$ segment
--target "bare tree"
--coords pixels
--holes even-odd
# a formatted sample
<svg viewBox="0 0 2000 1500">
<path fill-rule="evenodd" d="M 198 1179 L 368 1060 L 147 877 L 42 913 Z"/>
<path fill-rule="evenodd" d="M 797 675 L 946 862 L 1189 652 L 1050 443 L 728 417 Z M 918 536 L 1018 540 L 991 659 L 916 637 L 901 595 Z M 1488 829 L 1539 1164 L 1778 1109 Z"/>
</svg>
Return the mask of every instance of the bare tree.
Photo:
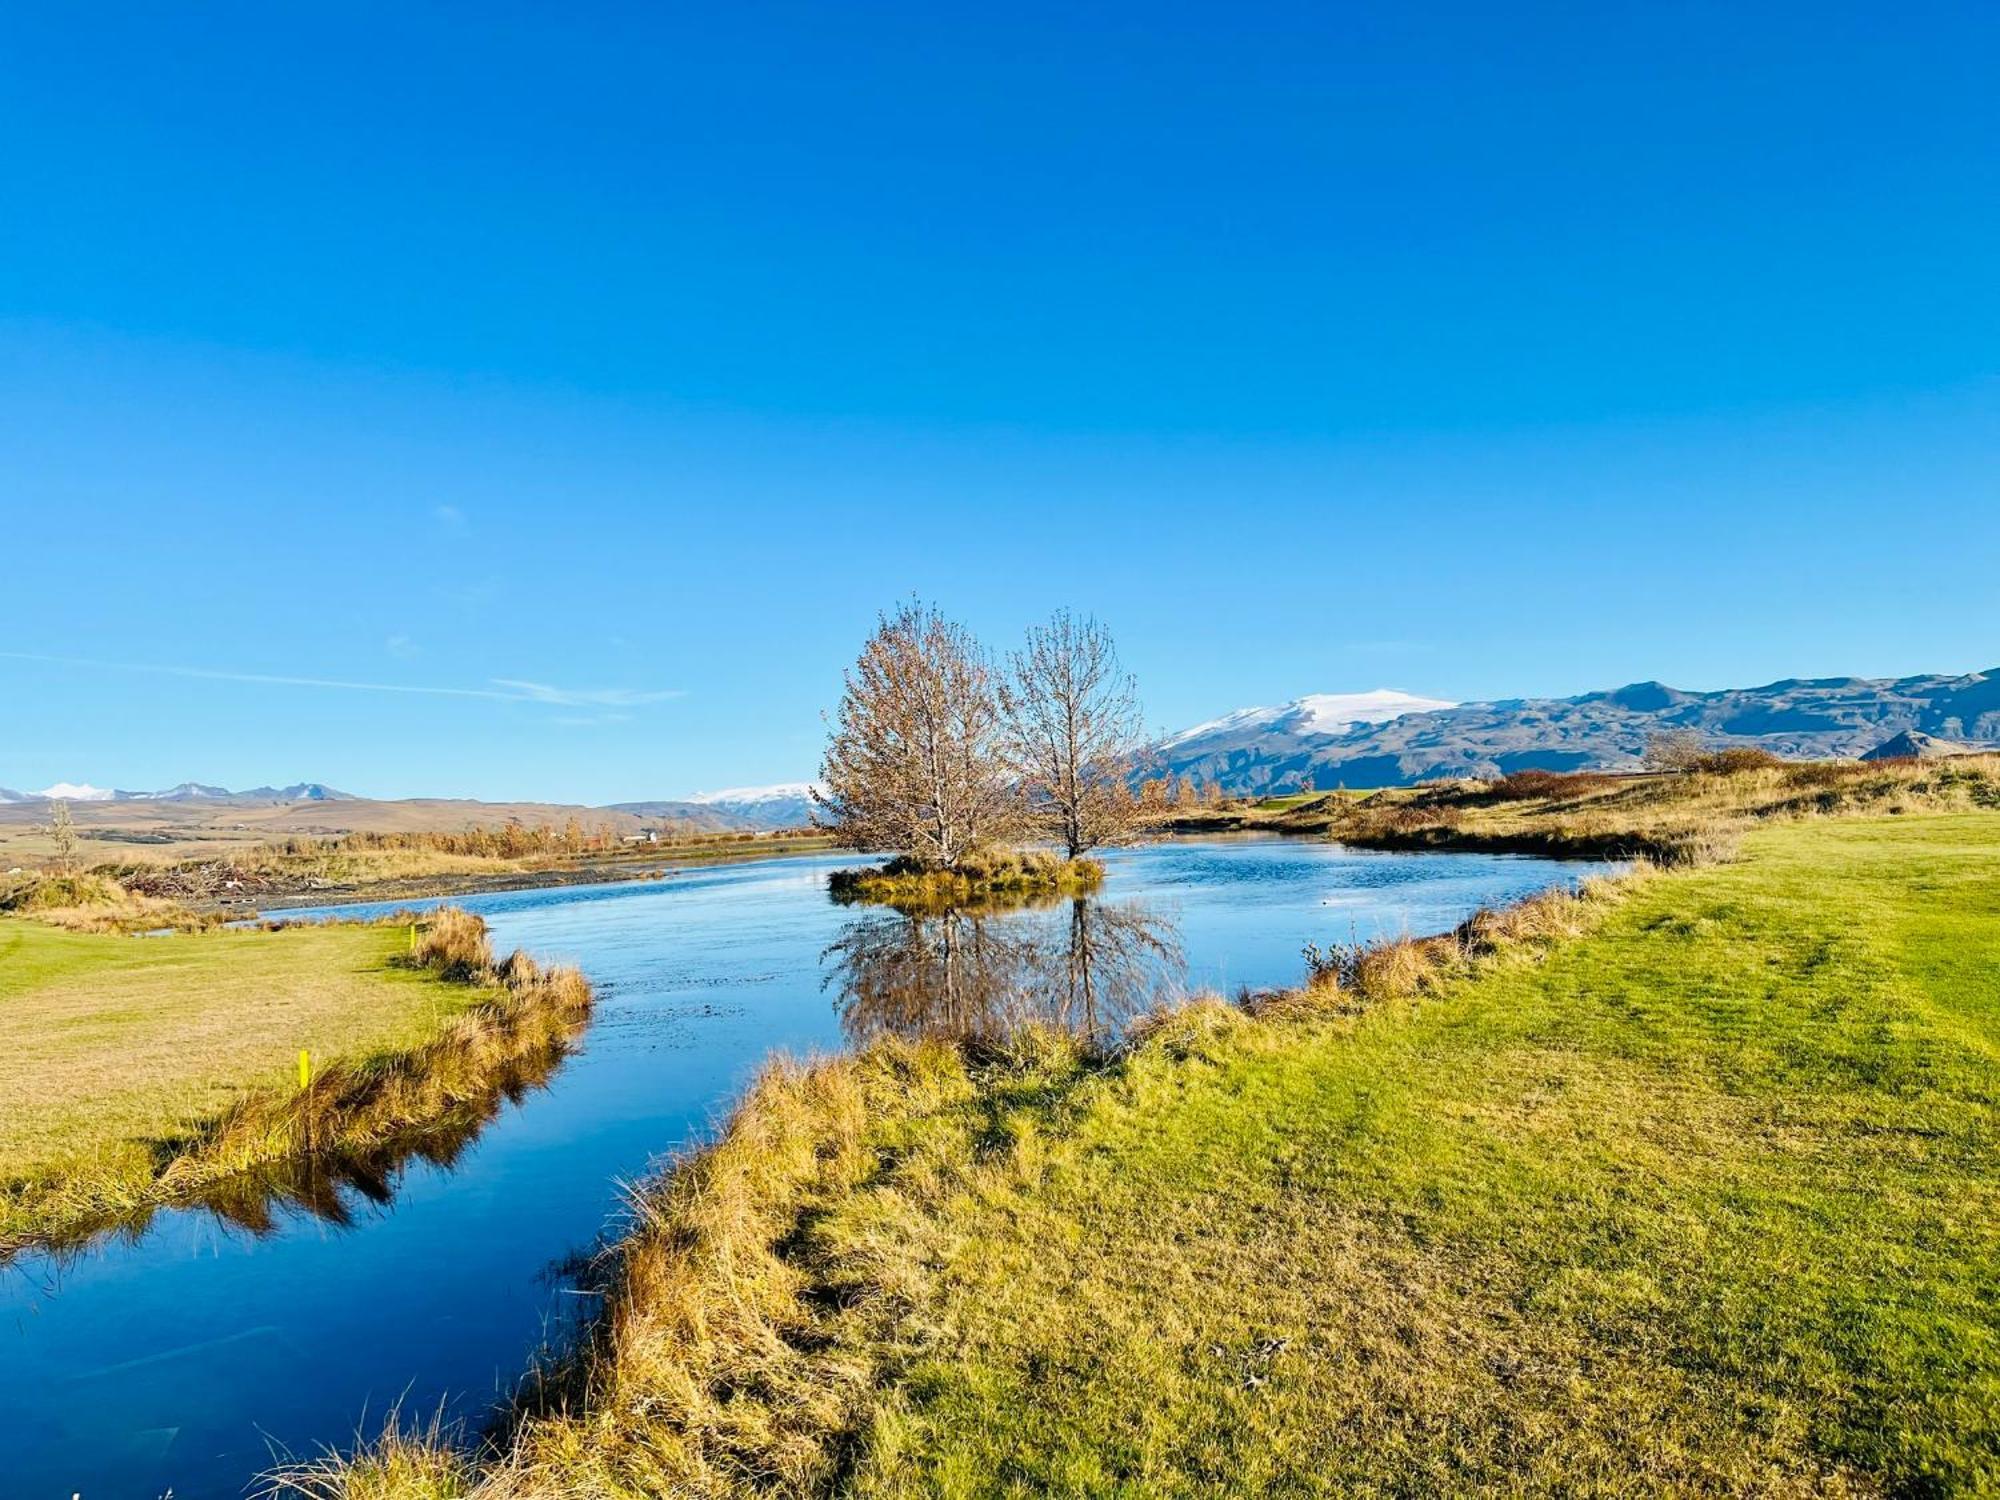
<svg viewBox="0 0 2000 1500">
<path fill-rule="evenodd" d="M 1003 838 L 1019 825 L 1019 798 L 1000 753 L 1001 712 L 993 673 L 980 647 L 964 628 L 943 618 L 934 608 L 912 601 L 881 621 L 849 674 L 820 772 L 825 791 L 813 795 L 837 839 L 850 848 L 901 852 L 925 868 L 951 868 L 975 851 Z"/>
<path fill-rule="evenodd" d="M 1662 730 L 1648 737 L 1644 755 L 1645 768 L 1659 771 L 1682 772 L 1696 769 L 1707 752 L 1706 740 L 1698 730 L 1685 728 Z"/>
<path fill-rule="evenodd" d="M 1142 722 L 1134 680 L 1122 669 L 1110 631 L 1091 617 L 1080 620 L 1064 609 L 1029 631 L 1024 650 L 1011 655 L 1003 699 L 1007 714 L 1007 749 L 1037 823 L 1074 858 L 1095 847 L 1128 838 L 1139 822 L 1140 806 L 1129 785 L 1142 741 Z"/>
<path fill-rule="evenodd" d="M 55 846 L 55 869 L 62 874 L 74 874 L 77 861 L 77 837 L 68 801 L 56 798 L 51 804 L 51 820 L 47 830 Z"/>
</svg>

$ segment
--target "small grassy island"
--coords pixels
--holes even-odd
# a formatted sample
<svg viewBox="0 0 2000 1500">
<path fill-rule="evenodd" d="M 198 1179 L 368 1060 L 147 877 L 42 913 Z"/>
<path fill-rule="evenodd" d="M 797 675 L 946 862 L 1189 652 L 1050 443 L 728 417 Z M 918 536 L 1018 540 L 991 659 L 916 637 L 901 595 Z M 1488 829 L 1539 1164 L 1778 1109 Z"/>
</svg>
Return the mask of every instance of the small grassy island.
<svg viewBox="0 0 2000 1500">
<path fill-rule="evenodd" d="M 128 896 L 103 882 L 58 879 L 8 896 L 14 915 L 0 915 L 0 1253 L 33 1243 L 59 1241 L 186 1197 L 231 1176 L 304 1154 L 350 1152 L 382 1146 L 400 1133 L 483 1107 L 522 1063 L 559 1049 L 588 1012 L 590 990 L 576 970 L 542 968 L 522 953 L 496 963 L 480 919 L 453 908 L 395 921 L 301 925 L 277 930 L 225 929 Z M 183 930 L 142 937 L 119 934 L 132 921 Z"/>
<path fill-rule="evenodd" d="M 1045 1030 L 979 1046 L 886 1038 L 845 1057 L 770 1066 L 715 1142 L 656 1180 L 605 1273 L 602 1319 L 484 1452 L 403 1436 L 291 1478 L 299 1492 L 342 1500 L 523 1499 L 581 1494 L 850 1495 L 1505 1493 L 1975 1494 L 2000 1489 L 2000 1135 L 2000 757 L 1932 764 L 1772 768 L 1605 786 L 1558 777 L 1527 799 L 1466 786 L 1419 813 L 1435 839 L 1617 833 L 1660 841 L 1668 862 L 1473 917 L 1456 932 L 1324 956 L 1300 989 L 1234 1003 L 1202 998 L 1143 1023 L 1105 1052 Z"/>
<path fill-rule="evenodd" d="M 1088 857 L 1069 858 L 1043 851 L 1007 852 L 969 857 L 952 868 L 933 869 L 901 856 L 880 867 L 835 871 L 828 885 L 836 900 L 882 904 L 905 910 L 932 911 L 992 903 L 1089 894 L 1101 886 L 1105 871 L 1102 862 Z"/>
</svg>

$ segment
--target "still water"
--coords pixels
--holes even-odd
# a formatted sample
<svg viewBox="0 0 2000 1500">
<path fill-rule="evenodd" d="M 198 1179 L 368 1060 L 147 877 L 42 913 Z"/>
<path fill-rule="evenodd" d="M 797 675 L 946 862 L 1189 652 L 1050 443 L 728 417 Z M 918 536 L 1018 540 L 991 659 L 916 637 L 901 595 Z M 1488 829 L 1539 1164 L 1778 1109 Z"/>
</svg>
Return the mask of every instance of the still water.
<svg viewBox="0 0 2000 1500">
<path fill-rule="evenodd" d="M 580 1050 L 542 1075 L 520 1078 L 484 1120 L 342 1176 L 246 1184 L 209 1206 L 159 1213 L 142 1231 L 0 1267 L 0 1494 L 11 1500 L 237 1497 L 276 1461 L 348 1444 L 399 1405 L 405 1415 L 477 1421 L 579 1310 L 561 1266 L 619 1223 L 621 1185 L 708 1127 L 771 1050 L 826 1051 L 882 1031 L 994 1032 L 1034 1016 L 1109 1034 L 1133 1014 L 1180 993 L 1284 986 L 1302 975 L 1301 945 L 1448 928 L 1473 910 L 1590 873 L 1589 867 L 1508 856 L 1368 853 L 1317 842 L 1238 839 L 1157 844 L 1113 853 L 1100 898 L 996 913 L 919 918 L 832 903 L 825 880 L 840 858 L 801 858 L 678 872 L 659 882 L 495 893 L 460 901 L 487 918 L 497 947 L 580 964 L 599 996 Z"/>
</svg>

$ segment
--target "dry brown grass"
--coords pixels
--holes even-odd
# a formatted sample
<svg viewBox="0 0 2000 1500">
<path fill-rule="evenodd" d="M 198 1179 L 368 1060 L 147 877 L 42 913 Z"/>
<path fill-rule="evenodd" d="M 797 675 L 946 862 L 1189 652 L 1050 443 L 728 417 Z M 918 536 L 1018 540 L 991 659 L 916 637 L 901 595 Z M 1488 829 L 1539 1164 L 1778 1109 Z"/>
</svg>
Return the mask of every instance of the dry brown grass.
<svg viewBox="0 0 2000 1500">
<path fill-rule="evenodd" d="M 494 966 L 489 937 L 483 920 L 460 907 L 439 907 L 415 932 L 409 956 L 414 965 L 433 969 L 443 978 L 469 983 L 491 972 Z"/>
</svg>

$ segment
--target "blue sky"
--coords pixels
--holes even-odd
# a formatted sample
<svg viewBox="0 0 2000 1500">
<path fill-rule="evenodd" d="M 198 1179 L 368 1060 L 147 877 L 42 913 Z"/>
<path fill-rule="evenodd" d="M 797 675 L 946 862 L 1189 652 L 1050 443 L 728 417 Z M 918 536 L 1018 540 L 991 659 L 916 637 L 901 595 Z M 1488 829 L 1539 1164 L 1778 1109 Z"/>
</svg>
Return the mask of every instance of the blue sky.
<svg viewBox="0 0 2000 1500">
<path fill-rule="evenodd" d="M 917 592 L 1001 645 L 1057 604 L 1095 612 L 1115 628 L 1155 723 L 1171 728 L 1244 704 L 1384 685 L 1455 699 L 1570 693 L 1654 676 L 1685 686 L 2000 667 L 2000 11 L 1989 5 L 1321 6 L 419 6 L 15 6 L 0 15 L 0 784 L 327 781 L 366 793 L 616 800 L 809 775 L 844 666 L 882 607 Z"/>
</svg>

